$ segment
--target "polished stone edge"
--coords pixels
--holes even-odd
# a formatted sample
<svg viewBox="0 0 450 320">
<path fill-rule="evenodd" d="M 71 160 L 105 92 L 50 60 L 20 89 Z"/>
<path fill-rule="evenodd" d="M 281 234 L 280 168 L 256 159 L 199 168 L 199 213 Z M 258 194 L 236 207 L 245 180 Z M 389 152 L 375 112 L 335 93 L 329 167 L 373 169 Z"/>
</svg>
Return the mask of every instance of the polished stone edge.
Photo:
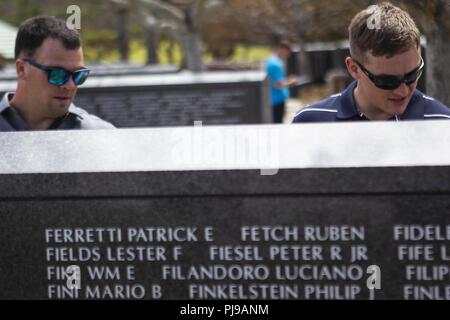
<svg viewBox="0 0 450 320">
<path fill-rule="evenodd" d="M 166 197 L 249 196 L 290 196 L 327 195 L 405 194 L 435 194 L 450 193 L 450 165 L 441 167 L 365 168 L 293 169 L 280 170 L 276 175 L 262 175 L 259 170 L 206 171 L 137 172 L 81 173 L 41 174 L 8 174 L 0 175 L 0 201 L 5 200 L 60 198 L 86 198 Z"/>
</svg>

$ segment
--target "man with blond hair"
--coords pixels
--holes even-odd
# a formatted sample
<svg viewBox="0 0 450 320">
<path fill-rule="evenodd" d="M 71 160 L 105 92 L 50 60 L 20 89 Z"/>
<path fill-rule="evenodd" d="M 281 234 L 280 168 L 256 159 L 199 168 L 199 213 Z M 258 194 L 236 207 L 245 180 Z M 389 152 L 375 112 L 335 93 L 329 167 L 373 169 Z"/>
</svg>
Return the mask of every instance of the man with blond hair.
<svg viewBox="0 0 450 320">
<path fill-rule="evenodd" d="M 389 3 L 385 2 L 376 6 L 372 6 L 358 13 L 351 22 L 349 28 L 350 53 L 352 57 L 347 57 L 345 61 L 348 72 L 355 80 L 341 93 L 330 97 L 301 109 L 294 117 L 293 123 L 313 122 L 356 121 L 373 120 L 378 121 L 389 120 L 394 121 L 432 119 L 450 119 L 450 109 L 440 102 L 424 94 L 416 89 L 417 82 L 424 70 L 424 61 L 421 55 L 420 40 L 420 33 L 416 25 L 408 13 Z"/>
</svg>

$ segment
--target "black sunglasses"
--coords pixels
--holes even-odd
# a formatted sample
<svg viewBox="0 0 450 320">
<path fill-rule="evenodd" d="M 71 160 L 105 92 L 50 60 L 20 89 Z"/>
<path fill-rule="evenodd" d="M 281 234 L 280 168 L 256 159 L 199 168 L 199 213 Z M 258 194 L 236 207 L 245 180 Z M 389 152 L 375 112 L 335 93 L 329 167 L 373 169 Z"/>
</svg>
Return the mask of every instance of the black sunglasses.
<svg viewBox="0 0 450 320">
<path fill-rule="evenodd" d="M 72 77 L 74 84 L 78 86 L 84 83 L 88 77 L 90 73 L 89 69 L 85 68 L 72 72 L 60 67 L 51 67 L 45 66 L 35 62 L 31 59 L 24 60 L 31 65 L 37 68 L 47 72 L 48 76 L 48 83 L 58 86 L 64 85 L 68 81 L 70 77 Z"/>
<path fill-rule="evenodd" d="M 377 87 L 384 90 L 393 90 L 399 87 L 403 83 L 410 85 L 415 82 L 419 79 L 423 72 L 424 66 L 424 61 L 422 57 L 420 57 L 421 60 L 419 66 L 410 72 L 406 73 L 405 75 L 401 77 L 390 75 L 374 75 L 369 71 L 361 64 L 357 60 L 353 59 L 353 60 L 374 84 Z"/>
</svg>

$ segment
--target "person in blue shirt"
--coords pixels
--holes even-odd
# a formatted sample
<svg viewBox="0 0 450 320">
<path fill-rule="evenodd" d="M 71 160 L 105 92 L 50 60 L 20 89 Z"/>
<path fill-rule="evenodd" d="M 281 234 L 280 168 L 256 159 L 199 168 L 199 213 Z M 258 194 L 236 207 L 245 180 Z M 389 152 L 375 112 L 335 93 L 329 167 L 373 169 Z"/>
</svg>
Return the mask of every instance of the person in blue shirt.
<svg viewBox="0 0 450 320">
<path fill-rule="evenodd" d="M 408 13 L 386 2 L 379 5 L 370 7 L 358 13 L 353 19 L 349 27 L 350 55 L 345 61 L 348 72 L 355 80 L 341 93 L 329 97 L 302 109 L 294 116 L 293 123 L 312 122 L 346 121 L 373 120 L 378 121 L 389 120 L 393 121 L 431 119 L 450 119 L 450 109 L 442 103 L 424 94 L 416 89 L 417 82 L 424 70 L 424 61 L 421 55 L 420 40 L 420 34 L 416 25 Z"/>
<path fill-rule="evenodd" d="M 288 87 L 296 83 L 297 77 L 294 76 L 286 77 L 285 62 L 291 54 L 291 47 L 286 41 L 280 41 L 275 48 L 274 54 L 267 59 L 266 64 L 266 71 L 269 78 L 271 90 L 271 101 L 273 113 L 273 123 L 282 123 L 285 110 L 285 105 L 286 101 L 289 97 L 289 89 Z"/>
</svg>

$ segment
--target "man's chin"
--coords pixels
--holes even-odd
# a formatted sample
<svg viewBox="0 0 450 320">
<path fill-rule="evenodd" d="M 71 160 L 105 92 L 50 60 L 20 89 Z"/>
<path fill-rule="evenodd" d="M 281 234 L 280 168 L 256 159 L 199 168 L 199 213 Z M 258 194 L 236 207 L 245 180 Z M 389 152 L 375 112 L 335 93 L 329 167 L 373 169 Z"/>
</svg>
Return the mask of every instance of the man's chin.
<svg viewBox="0 0 450 320">
<path fill-rule="evenodd" d="M 404 113 L 406 111 L 409 101 L 410 100 L 406 99 L 405 100 L 400 103 L 401 102 L 393 101 L 389 101 L 389 108 L 391 111 L 390 113 L 393 115 L 400 115 Z"/>
<path fill-rule="evenodd" d="M 70 104 L 70 103 L 56 103 L 52 104 L 51 112 L 55 118 L 61 117 L 67 114 Z"/>
</svg>

